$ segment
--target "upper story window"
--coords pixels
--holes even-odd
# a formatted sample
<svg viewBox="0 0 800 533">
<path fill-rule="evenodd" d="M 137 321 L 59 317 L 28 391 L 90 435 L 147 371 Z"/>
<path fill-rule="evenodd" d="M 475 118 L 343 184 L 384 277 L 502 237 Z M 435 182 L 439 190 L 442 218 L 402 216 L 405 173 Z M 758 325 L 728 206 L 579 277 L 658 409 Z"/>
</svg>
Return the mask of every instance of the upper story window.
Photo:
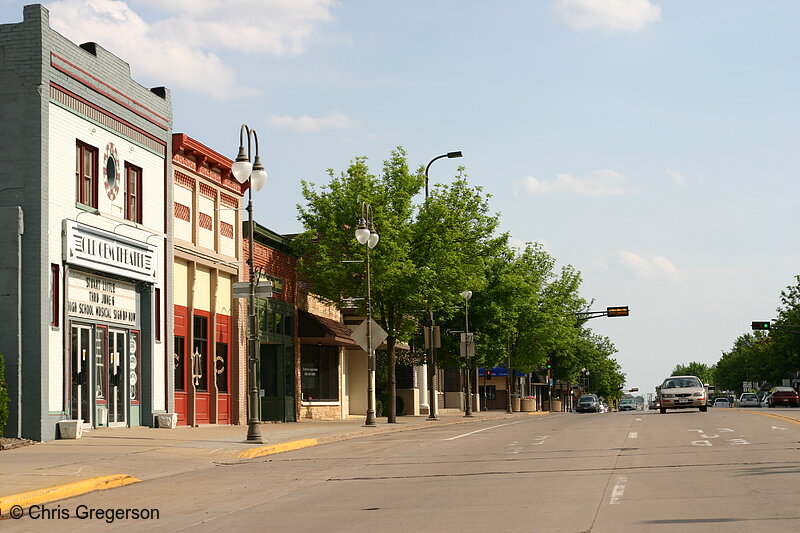
<svg viewBox="0 0 800 533">
<path fill-rule="evenodd" d="M 126 162 L 125 167 L 125 218 L 134 222 L 142 223 L 142 169 Z"/>
<path fill-rule="evenodd" d="M 80 141 L 77 141 L 76 148 L 76 171 L 77 199 L 79 203 L 95 208 L 98 208 L 98 149 Z"/>
</svg>

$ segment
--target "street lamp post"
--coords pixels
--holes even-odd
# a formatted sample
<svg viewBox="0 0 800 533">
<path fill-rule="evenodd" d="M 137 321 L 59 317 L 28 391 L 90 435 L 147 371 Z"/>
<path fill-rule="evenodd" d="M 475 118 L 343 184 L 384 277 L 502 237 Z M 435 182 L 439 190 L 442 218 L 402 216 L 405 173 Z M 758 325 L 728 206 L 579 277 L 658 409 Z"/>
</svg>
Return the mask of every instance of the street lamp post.
<svg viewBox="0 0 800 533">
<path fill-rule="evenodd" d="M 468 314 L 468 302 L 472 295 L 472 291 L 467 290 L 460 293 L 460 295 L 464 298 L 465 302 L 465 354 L 467 359 L 466 378 L 466 395 L 467 393 L 465 412 L 465 417 L 472 417 L 472 398 L 470 374 L 470 340 Z"/>
<path fill-rule="evenodd" d="M 432 421 L 438 420 L 437 416 L 438 406 L 437 384 L 435 375 L 436 371 L 435 345 L 433 332 L 434 326 L 433 310 L 429 310 L 431 333 L 430 337 L 431 341 L 431 346 L 429 347 L 428 368 L 427 375 L 429 414 L 427 420 Z M 429 178 L 428 171 L 434 161 L 443 158 L 458 158 L 462 157 L 462 151 L 453 151 L 433 158 L 427 165 L 425 169 L 425 200 L 427 204 L 429 196 L 429 187 L 428 189 Z"/>
<path fill-rule="evenodd" d="M 374 227 L 371 206 L 365 202 L 362 202 L 360 223 L 355 233 L 356 238 L 359 243 L 365 245 L 366 285 L 367 293 L 366 297 L 367 325 L 368 379 L 368 401 L 365 426 L 376 426 L 375 408 L 376 404 L 375 391 L 375 378 L 376 366 L 374 349 L 372 342 L 371 276 L 370 271 L 369 251 L 377 245 L 379 236 Z"/>
<path fill-rule="evenodd" d="M 231 170 L 235 178 L 239 183 L 243 184 L 249 181 L 247 206 L 249 242 L 248 251 L 249 285 L 248 308 L 248 336 L 247 346 L 249 391 L 248 402 L 248 425 L 247 442 L 263 443 L 260 428 L 259 403 L 259 393 L 257 383 L 257 329 L 255 305 L 255 278 L 254 255 L 253 206 L 252 197 L 253 189 L 260 190 L 266 182 L 268 176 L 260 159 L 257 132 L 244 124 L 240 127 L 240 144 L 238 154 Z M 252 163 L 250 158 L 251 148 L 251 137 L 255 143 L 255 156 Z M 247 137 L 247 154 L 244 148 L 244 135 L 246 131 Z"/>
</svg>

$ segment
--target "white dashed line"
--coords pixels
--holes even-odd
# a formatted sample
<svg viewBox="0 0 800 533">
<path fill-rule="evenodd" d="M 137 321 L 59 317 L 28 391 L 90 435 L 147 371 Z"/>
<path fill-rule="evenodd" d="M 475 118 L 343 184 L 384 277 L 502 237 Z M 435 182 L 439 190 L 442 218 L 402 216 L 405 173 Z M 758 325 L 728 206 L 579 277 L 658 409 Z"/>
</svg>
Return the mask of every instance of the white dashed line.
<svg viewBox="0 0 800 533">
<path fill-rule="evenodd" d="M 638 432 L 630 432 L 628 436 L 629 439 L 634 439 L 638 437 Z"/>
<path fill-rule="evenodd" d="M 453 437 L 445 439 L 446 441 L 458 439 L 467 436 L 481 432 L 500 427 L 510 424 L 501 424 L 499 425 L 493 426 L 477 430 L 467 433 Z"/>
</svg>

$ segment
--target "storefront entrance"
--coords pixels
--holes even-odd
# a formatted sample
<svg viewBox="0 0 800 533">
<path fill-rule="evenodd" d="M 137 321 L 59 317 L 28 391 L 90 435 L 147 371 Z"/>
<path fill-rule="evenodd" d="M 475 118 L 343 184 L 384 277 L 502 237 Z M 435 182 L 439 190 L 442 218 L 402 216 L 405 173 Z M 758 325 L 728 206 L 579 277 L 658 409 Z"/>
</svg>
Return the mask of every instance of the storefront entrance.
<svg viewBox="0 0 800 533">
<path fill-rule="evenodd" d="M 126 352 L 125 331 L 109 330 L 108 335 L 109 339 L 108 346 L 108 427 L 124 427 L 126 423 L 126 370 Z"/>
<path fill-rule="evenodd" d="M 281 344 L 273 344 L 261 343 L 260 348 L 260 374 L 261 420 L 289 422 L 296 421 L 293 389 L 294 379 L 293 369 L 294 365 L 293 353 L 291 346 L 287 347 Z"/>
<path fill-rule="evenodd" d="M 72 384 L 71 391 L 71 418 L 83 420 L 84 426 L 92 427 L 93 418 L 92 413 L 92 373 L 91 363 L 93 359 L 93 353 L 91 341 L 92 335 L 92 328 L 88 326 L 73 325 L 71 329 L 71 380 Z"/>
</svg>

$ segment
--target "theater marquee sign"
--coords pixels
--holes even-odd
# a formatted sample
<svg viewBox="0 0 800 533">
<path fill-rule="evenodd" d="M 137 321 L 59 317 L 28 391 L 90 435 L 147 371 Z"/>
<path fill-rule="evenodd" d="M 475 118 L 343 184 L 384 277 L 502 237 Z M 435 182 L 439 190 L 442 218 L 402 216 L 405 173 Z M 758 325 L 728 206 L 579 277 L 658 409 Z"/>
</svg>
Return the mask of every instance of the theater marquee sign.
<svg viewBox="0 0 800 533">
<path fill-rule="evenodd" d="M 146 243 L 128 238 L 69 220 L 65 220 L 64 258 L 67 263 L 133 279 L 152 283 L 156 283 L 156 248 Z"/>
<path fill-rule="evenodd" d="M 136 289 L 134 284 L 76 271 L 70 271 L 68 282 L 68 311 L 70 316 L 95 321 L 109 322 L 121 325 L 135 327 L 137 323 Z"/>
</svg>

